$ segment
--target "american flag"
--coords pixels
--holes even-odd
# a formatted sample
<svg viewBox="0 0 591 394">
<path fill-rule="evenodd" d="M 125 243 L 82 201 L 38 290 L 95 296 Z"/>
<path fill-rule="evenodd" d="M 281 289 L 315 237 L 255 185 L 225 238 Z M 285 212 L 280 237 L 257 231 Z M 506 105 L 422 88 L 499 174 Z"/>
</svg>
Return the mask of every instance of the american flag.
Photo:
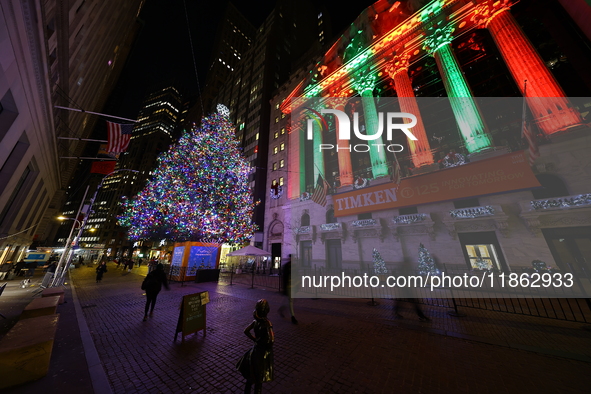
<svg viewBox="0 0 591 394">
<path fill-rule="evenodd" d="M 401 182 L 401 172 L 400 165 L 398 161 L 396 155 L 395 157 L 395 161 L 393 164 L 393 178 L 392 176 L 393 183 L 395 183 L 397 188 L 398 188 Z"/>
<path fill-rule="evenodd" d="M 526 139 L 528 143 L 528 150 L 529 162 L 530 166 L 534 165 L 535 161 L 540 155 L 540 153 L 537 144 L 535 135 L 533 135 L 529 126 L 524 121 L 522 132 L 523 135 Z"/>
<path fill-rule="evenodd" d="M 311 198 L 313 201 L 325 207 L 327 202 L 326 198 L 329 186 L 328 182 L 319 174 L 316 188 L 315 188 Z"/>
<path fill-rule="evenodd" d="M 108 141 L 107 152 L 112 153 L 119 153 L 124 152 L 127 150 L 134 125 L 135 124 L 123 124 L 115 123 L 107 121 L 108 133 Z"/>
</svg>

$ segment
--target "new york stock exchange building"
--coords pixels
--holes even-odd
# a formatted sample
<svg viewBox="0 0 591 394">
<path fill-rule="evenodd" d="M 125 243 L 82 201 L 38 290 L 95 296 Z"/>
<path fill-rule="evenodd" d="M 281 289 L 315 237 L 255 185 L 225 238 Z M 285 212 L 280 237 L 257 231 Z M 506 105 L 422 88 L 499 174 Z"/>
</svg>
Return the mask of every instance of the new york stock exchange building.
<svg viewBox="0 0 591 394">
<path fill-rule="evenodd" d="M 591 277 L 591 130 L 589 123 L 591 87 L 590 10 L 585 1 L 441 0 L 420 3 L 380 0 L 363 12 L 330 48 L 294 73 L 272 101 L 272 109 L 264 247 L 285 259 L 289 253 L 301 267 L 318 270 L 371 271 L 378 263 L 392 269 L 403 263 L 418 267 L 421 253 L 427 252 L 439 270 L 453 268 L 474 271 L 519 272 L 543 268 L 575 273 L 582 278 Z"/>
</svg>

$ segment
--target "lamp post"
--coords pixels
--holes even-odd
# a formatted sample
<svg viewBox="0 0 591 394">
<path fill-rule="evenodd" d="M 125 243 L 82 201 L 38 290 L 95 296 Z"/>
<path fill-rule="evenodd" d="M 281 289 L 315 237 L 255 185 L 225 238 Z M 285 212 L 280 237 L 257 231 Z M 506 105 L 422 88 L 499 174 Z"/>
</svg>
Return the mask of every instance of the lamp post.
<svg viewBox="0 0 591 394">
<path fill-rule="evenodd" d="M 81 224 L 77 219 L 65 218 L 64 219 L 76 220 L 80 223 L 78 231 L 72 242 L 72 250 L 77 247 L 88 219 L 93 212 L 92 208 L 100 189 L 107 178 L 113 174 L 122 171 L 129 171 L 137 173 L 140 171 L 129 169 L 118 169 L 105 175 L 97 187 L 89 203 L 89 207 Z M 71 257 L 71 253 L 69 253 L 64 263 L 60 273 L 60 265 L 66 253 L 68 245 L 69 246 L 74 229 L 73 225 L 64 253 L 61 258 L 53 280 L 51 286 L 58 286 L 67 271 Z M 86 194 L 85 194 L 78 213 L 79 214 L 82 208 Z"/>
</svg>

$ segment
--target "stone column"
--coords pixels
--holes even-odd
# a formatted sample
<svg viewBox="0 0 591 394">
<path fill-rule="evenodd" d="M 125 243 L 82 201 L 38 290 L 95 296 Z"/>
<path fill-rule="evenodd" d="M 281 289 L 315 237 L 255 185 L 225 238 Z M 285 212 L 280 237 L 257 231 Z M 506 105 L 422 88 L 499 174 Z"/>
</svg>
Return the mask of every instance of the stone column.
<svg viewBox="0 0 591 394">
<path fill-rule="evenodd" d="M 432 32 L 425 40 L 424 49 L 428 50 L 435 59 L 450 101 L 451 106 L 467 150 L 470 154 L 492 148 L 492 140 L 470 88 L 462 72 L 451 46 L 453 27 L 445 26 Z"/>
<path fill-rule="evenodd" d="M 412 140 L 407 137 L 407 141 L 412 157 L 413 166 L 416 168 L 426 165 L 433 164 L 434 160 L 433 157 L 420 112 L 408 72 L 410 53 L 402 53 L 395 56 L 391 63 L 386 69 L 386 71 L 393 81 L 398 98 L 401 111 L 415 115 L 417 119 L 417 123 L 412 129 L 413 134 L 418 140 Z"/>
<path fill-rule="evenodd" d="M 353 184 L 353 170 L 352 168 L 350 140 L 348 139 L 341 139 L 341 133 L 338 122 L 336 122 L 336 134 L 337 138 L 339 175 L 340 181 L 340 186 L 347 186 Z M 337 110 L 345 112 L 345 106 L 349 98 L 347 97 L 332 97 L 329 99 L 330 106 Z M 343 93 L 339 94 L 339 96 Z"/>
<path fill-rule="evenodd" d="M 377 133 L 379 126 L 379 121 L 373 93 L 376 77 L 374 73 L 369 72 L 363 75 L 357 75 L 353 82 L 354 89 L 359 93 L 362 98 L 362 102 L 365 118 L 366 135 L 373 135 Z M 388 176 L 388 169 L 385 148 L 381 135 L 379 138 L 366 142 L 370 147 L 369 151 L 372 168 L 373 178 Z"/>
<path fill-rule="evenodd" d="M 572 106 L 561 87 L 546 66 L 544 62 L 517 24 L 507 7 L 496 10 L 481 6 L 479 16 L 483 19 L 482 23 L 490 32 L 513 77 L 524 96 L 538 126 L 547 135 L 575 126 L 582 125 L 582 120 L 579 114 Z M 527 88 L 524 93 L 524 83 L 527 79 Z"/>
</svg>

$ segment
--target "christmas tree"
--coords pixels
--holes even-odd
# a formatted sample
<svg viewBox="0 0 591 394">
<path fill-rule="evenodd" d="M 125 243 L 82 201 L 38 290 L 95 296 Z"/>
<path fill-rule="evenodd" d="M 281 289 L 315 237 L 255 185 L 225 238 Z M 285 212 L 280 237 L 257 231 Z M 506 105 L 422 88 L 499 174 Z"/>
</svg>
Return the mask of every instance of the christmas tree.
<svg viewBox="0 0 591 394">
<path fill-rule="evenodd" d="M 419 247 L 419 254 L 418 267 L 420 275 L 425 275 L 429 273 L 432 275 L 438 275 L 441 273 L 440 270 L 435 267 L 435 263 L 428 250 L 424 247 L 422 242 Z"/>
<path fill-rule="evenodd" d="M 372 254 L 373 258 L 374 268 L 375 274 L 387 274 L 388 272 L 383 259 L 380 254 L 377 250 L 378 249 L 374 248 Z"/>
<path fill-rule="evenodd" d="M 129 227 L 128 234 L 130 239 L 167 239 L 177 241 L 198 241 L 224 243 L 243 243 L 251 238 L 255 229 L 252 218 L 255 205 L 248 184 L 249 165 L 239 152 L 238 143 L 234 139 L 234 127 L 226 116 L 218 113 L 203 118 L 201 127 L 187 132 L 163 154 L 158 159 L 158 166 L 142 191 L 134 198 L 123 202 L 124 212 L 118 219 L 121 226 Z"/>
</svg>

